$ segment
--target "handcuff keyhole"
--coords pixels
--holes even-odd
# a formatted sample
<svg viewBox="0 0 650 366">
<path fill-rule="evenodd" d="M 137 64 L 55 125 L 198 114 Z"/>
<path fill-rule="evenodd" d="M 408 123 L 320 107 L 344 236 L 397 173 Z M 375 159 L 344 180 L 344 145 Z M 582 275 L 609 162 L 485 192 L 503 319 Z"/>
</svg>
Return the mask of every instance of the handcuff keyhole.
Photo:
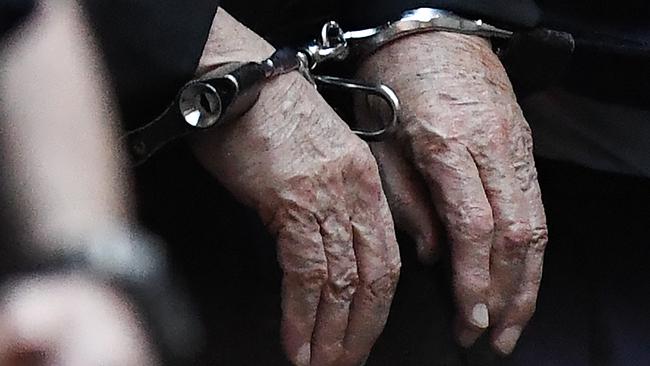
<svg viewBox="0 0 650 366">
<path fill-rule="evenodd" d="M 222 108 L 221 100 L 217 91 L 209 84 L 201 82 L 191 82 L 182 91 L 178 100 L 180 111 L 186 123 L 193 127 L 200 128 L 207 128 L 213 126 L 218 121 L 221 116 Z"/>
<path fill-rule="evenodd" d="M 201 94 L 199 102 L 201 107 L 206 111 L 211 114 L 215 113 L 214 112 L 212 104 L 206 95 L 207 94 Z"/>
</svg>

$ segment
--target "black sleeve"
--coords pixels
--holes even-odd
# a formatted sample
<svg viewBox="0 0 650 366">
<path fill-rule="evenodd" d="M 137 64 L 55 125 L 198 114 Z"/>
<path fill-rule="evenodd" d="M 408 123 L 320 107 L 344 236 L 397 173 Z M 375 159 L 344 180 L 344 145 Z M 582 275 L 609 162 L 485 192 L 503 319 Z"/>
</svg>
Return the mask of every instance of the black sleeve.
<svg viewBox="0 0 650 366">
<path fill-rule="evenodd" d="M 355 28 L 363 28 L 372 27 L 399 18 L 400 14 L 405 11 L 422 7 L 428 7 L 449 10 L 466 17 L 476 17 L 490 22 L 496 25 L 506 26 L 510 28 L 530 28 L 535 26 L 540 22 L 541 12 L 534 0 L 401 0 L 347 0 L 342 8 L 345 26 Z"/>
<path fill-rule="evenodd" d="M 172 99 L 179 88 L 193 76 L 204 47 L 218 4 L 218 0 L 194 0 L 190 3 L 177 0 L 85 0 L 83 3 L 108 66 L 110 77 L 117 95 L 124 121 L 130 126 L 149 121 L 162 111 Z"/>
<path fill-rule="evenodd" d="M 315 38 L 324 23 L 331 20 L 340 20 L 341 9 L 339 0 L 328 1 L 324 0 L 221 0 L 221 6 L 239 21 L 267 40 L 276 47 L 280 47 L 289 45 L 296 46 Z"/>
<path fill-rule="evenodd" d="M 22 21 L 31 11 L 35 4 L 35 0 L 0 0 L 0 38 L 8 32 L 12 28 Z"/>
<path fill-rule="evenodd" d="M 431 7 L 450 10 L 464 16 L 480 18 L 495 24 L 515 28 L 528 28 L 536 26 L 540 19 L 540 10 L 534 0 L 370 0 L 336 0 L 330 1 L 312 0 L 222 0 L 222 6 L 236 18 L 276 46 L 293 45 L 300 44 L 315 37 L 324 23 L 330 20 L 337 20 L 347 30 L 352 30 L 373 27 L 398 18 L 404 11 L 422 7 Z"/>
</svg>

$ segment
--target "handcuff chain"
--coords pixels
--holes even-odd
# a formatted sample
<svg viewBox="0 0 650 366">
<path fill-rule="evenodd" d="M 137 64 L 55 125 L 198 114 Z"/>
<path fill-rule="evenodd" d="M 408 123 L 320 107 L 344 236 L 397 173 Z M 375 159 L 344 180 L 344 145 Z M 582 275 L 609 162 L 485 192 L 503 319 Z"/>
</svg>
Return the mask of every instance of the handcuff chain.
<svg viewBox="0 0 650 366">
<path fill-rule="evenodd" d="M 335 77 L 315 75 L 313 71 L 322 63 L 330 60 L 343 61 L 352 56 L 357 58 L 370 55 L 382 46 L 400 38 L 417 33 L 429 31 L 448 31 L 458 33 L 498 38 L 508 38 L 512 36 L 513 32 L 492 26 L 480 20 L 468 20 L 448 11 L 430 8 L 420 8 L 405 12 L 400 20 L 386 23 L 377 27 L 357 31 L 345 32 L 336 21 L 328 21 L 321 29 L 320 37 L 297 51 L 296 56 L 298 69 L 303 76 L 315 86 L 319 84 L 327 87 L 350 91 L 354 91 L 377 96 L 387 104 L 392 112 L 388 123 L 381 129 L 374 131 L 353 130 L 354 133 L 368 141 L 382 141 L 397 128 L 400 106 L 399 99 L 394 91 L 387 85 L 373 85 L 360 81 Z"/>
<path fill-rule="evenodd" d="M 315 86 L 337 89 L 348 92 L 355 92 L 378 97 L 385 102 L 392 112 L 388 121 L 382 128 L 372 131 L 352 130 L 356 134 L 367 141 L 379 141 L 386 138 L 396 129 L 400 107 L 398 96 L 388 85 L 370 84 L 362 81 L 314 74 L 314 70 L 322 63 L 328 61 L 343 61 L 352 58 L 358 59 L 371 54 L 387 43 L 412 34 L 429 31 L 446 31 L 490 37 L 507 38 L 512 36 L 512 32 L 494 27 L 479 20 L 468 20 L 447 11 L 429 8 L 421 8 L 405 12 L 401 19 L 368 29 L 345 32 L 336 21 L 327 22 L 321 29 L 320 37 L 298 50 L 290 48 L 277 50 L 270 58 L 259 63 L 253 62 L 235 65 L 224 74 L 191 81 L 182 88 L 177 97 L 161 115 L 151 122 L 129 132 L 125 136 L 135 165 L 142 163 L 166 144 L 195 130 L 208 128 L 222 124 L 244 113 L 254 104 L 265 82 L 273 77 L 297 70 Z M 180 117 L 185 123 L 176 123 Z"/>
<path fill-rule="evenodd" d="M 416 33 L 430 31 L 444 31 L 493 38 L 509 38 L 513 35 L 511 31 L 495 27 L 480 20 L 471 20 L 463 18 L 451 12 L 443 10 L 430 8 L 420 8 L 405 12 L 400 20 L 387 23 L 377 27 L 354 31 L 344 32 L 340 25 L 335 21 L 329 21 L 321 29 L 320 38 L 308 44 L 299 51 L 307 62 L 305 66 L 307 70 L 313 70 L 323 62 L 331 60 L 343 61 L 353 54 L 357 56 L 370 54 L 382 46 L 401 37 Z"/>
<path fill-rule="evenodd" d="M 323 62 L 331 60 L 344 61 L 349 55 L 349 46 L 343 30 L 338 23 L 334 21 L 330 21 L 325 24 L 321 30 L 320 38 L 308 44 L 298 51 L 299 57 L 304 64 L 307 70 L 313 70 Z"/>
</svg>

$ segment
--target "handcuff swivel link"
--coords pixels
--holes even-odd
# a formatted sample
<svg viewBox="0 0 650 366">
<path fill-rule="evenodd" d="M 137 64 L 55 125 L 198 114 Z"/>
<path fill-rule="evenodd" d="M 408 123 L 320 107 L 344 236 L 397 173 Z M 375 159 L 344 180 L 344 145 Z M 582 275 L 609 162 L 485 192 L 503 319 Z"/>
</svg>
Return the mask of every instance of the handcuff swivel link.
<svg viewBox="0 0 650 366">
<path fill-rule="evenodd" d="M 373 53 L 384 45 L 400 38 L 413 34 L 432 31 L 445 31 L 494 38 L 508 38 L 512 36 L 512 32 L 494 27 L 479 20 L 468 20 L 447 11 L 428 8 L 422 8 L 405 12 L 400 20 L 365 30 L 346 32 L 334 21 L 327 22 L 321 29 L 320 37 L 297 50 L 287 48 L 279 49 L 270 58 L 259 63 L 231 63 L 183 86 L 170 106 L 156 119 L 140 128 L 130 131 L 125 135 L 133 163 L 137 165 L 145 161 L 164 145 L 196 130 L 214 128 L 240 116 L 254 105 L 266 80 L 297 70 L 311 83 L 318 88 L 333 88 L 340 91 L 355 92 L 377 97 L 386 104 L 391 112 L 384 125 L 374 131 L 351 130 L 365 141 L 382 141 L 392 134 L 397 128 L 400 103 L 396 94 L 388 85 L 367 83 L 362 81 L 331 76 L 317 75 L 316 70 L 321 64 L 332 61 L 343 61 L 358 60 Z"/>
</svg>

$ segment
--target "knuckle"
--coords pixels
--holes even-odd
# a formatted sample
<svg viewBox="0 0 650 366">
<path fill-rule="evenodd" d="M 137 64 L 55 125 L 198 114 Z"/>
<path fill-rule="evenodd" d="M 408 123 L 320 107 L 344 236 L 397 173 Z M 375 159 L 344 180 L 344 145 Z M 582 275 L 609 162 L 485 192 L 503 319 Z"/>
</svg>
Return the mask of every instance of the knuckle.
<svg viewBox="0 0 650 366">
<path fill-rule="evenodd" d="M 501 236 L 502 234 L 501 240 L 497 240 L 495 243 L 495 250 L 505 256 L 505 259 L 509 261 L 523 260 L 529 247 L 532 243 L 532 233 L 528 224 L 521 223 L 514 223 L 516 224 L 509 225 L 502 231 Z"/>
<path fill-rule="evenodd" d="M 532 233 L 528 225 L 523 223 L 516 223 L 508 226 L 504 231 L 504 238 L 506 242 L 514 246 L 520 246 L 528 244 L 532 238 Z"/>
<path fill-rule="evenodd" d="M 489 210 L 479 209 L 464 218 L 463 223 L 469 235 L 478 239 L 484 239 L 491 236 L 494 230 L 494 222 L 492 214 Z"/>
<path fill-rule="evenodd" d="M 301 287 L 316 290 L 321 289 L 325 285 L 328 280 L 328 274 L 327 269 L 325 265 L 313 265 L 308 268 L 286 272 L 285 271 L 285 275 L 297 282 Z"/>
<path fill-rule="evenodd" d="M 318 228 L 316 220 L 309 207 L 314 205 L 315 198 L 304 196 L 295 198 L 283 197 L 280 202 L 279 207 L 271 211 L 259 210 L 265 224 L 273 235 L 295 238 L 299 238 L 310 237 Z"/>
<path fill-rule="evenodd" d="M 394 265 L 386 266 L 379 272 L 375 278 L 366 284 L 367 287 L 370 291 L 375 297 L 384 297 L 392 295 L 394 292 L 399 279 L 400 273 L 400 267 L 399 263 Z"/>
<path fill-rule="evenodd" d="M 353 297 L 356 292 L 357 287 L 359 283 L 359 276 L 355 268 L 348 271 L 344 274 L 340 276 L 331 277 L 327 281 L 326 285 L 329 292 L 333 297 L 340 299 L 344 301 L 351 301 Z"/>
<path fill-rule="evenodd" d="M 544 225 L 534 228 L 531 233 L 532 237 L 531 244 L 532 249 L 538 252 L 543 252 L 545 249 L 548 242 L 548 235 L 549 235 L 547 226 L 544 223 Z"/>
</svg>

